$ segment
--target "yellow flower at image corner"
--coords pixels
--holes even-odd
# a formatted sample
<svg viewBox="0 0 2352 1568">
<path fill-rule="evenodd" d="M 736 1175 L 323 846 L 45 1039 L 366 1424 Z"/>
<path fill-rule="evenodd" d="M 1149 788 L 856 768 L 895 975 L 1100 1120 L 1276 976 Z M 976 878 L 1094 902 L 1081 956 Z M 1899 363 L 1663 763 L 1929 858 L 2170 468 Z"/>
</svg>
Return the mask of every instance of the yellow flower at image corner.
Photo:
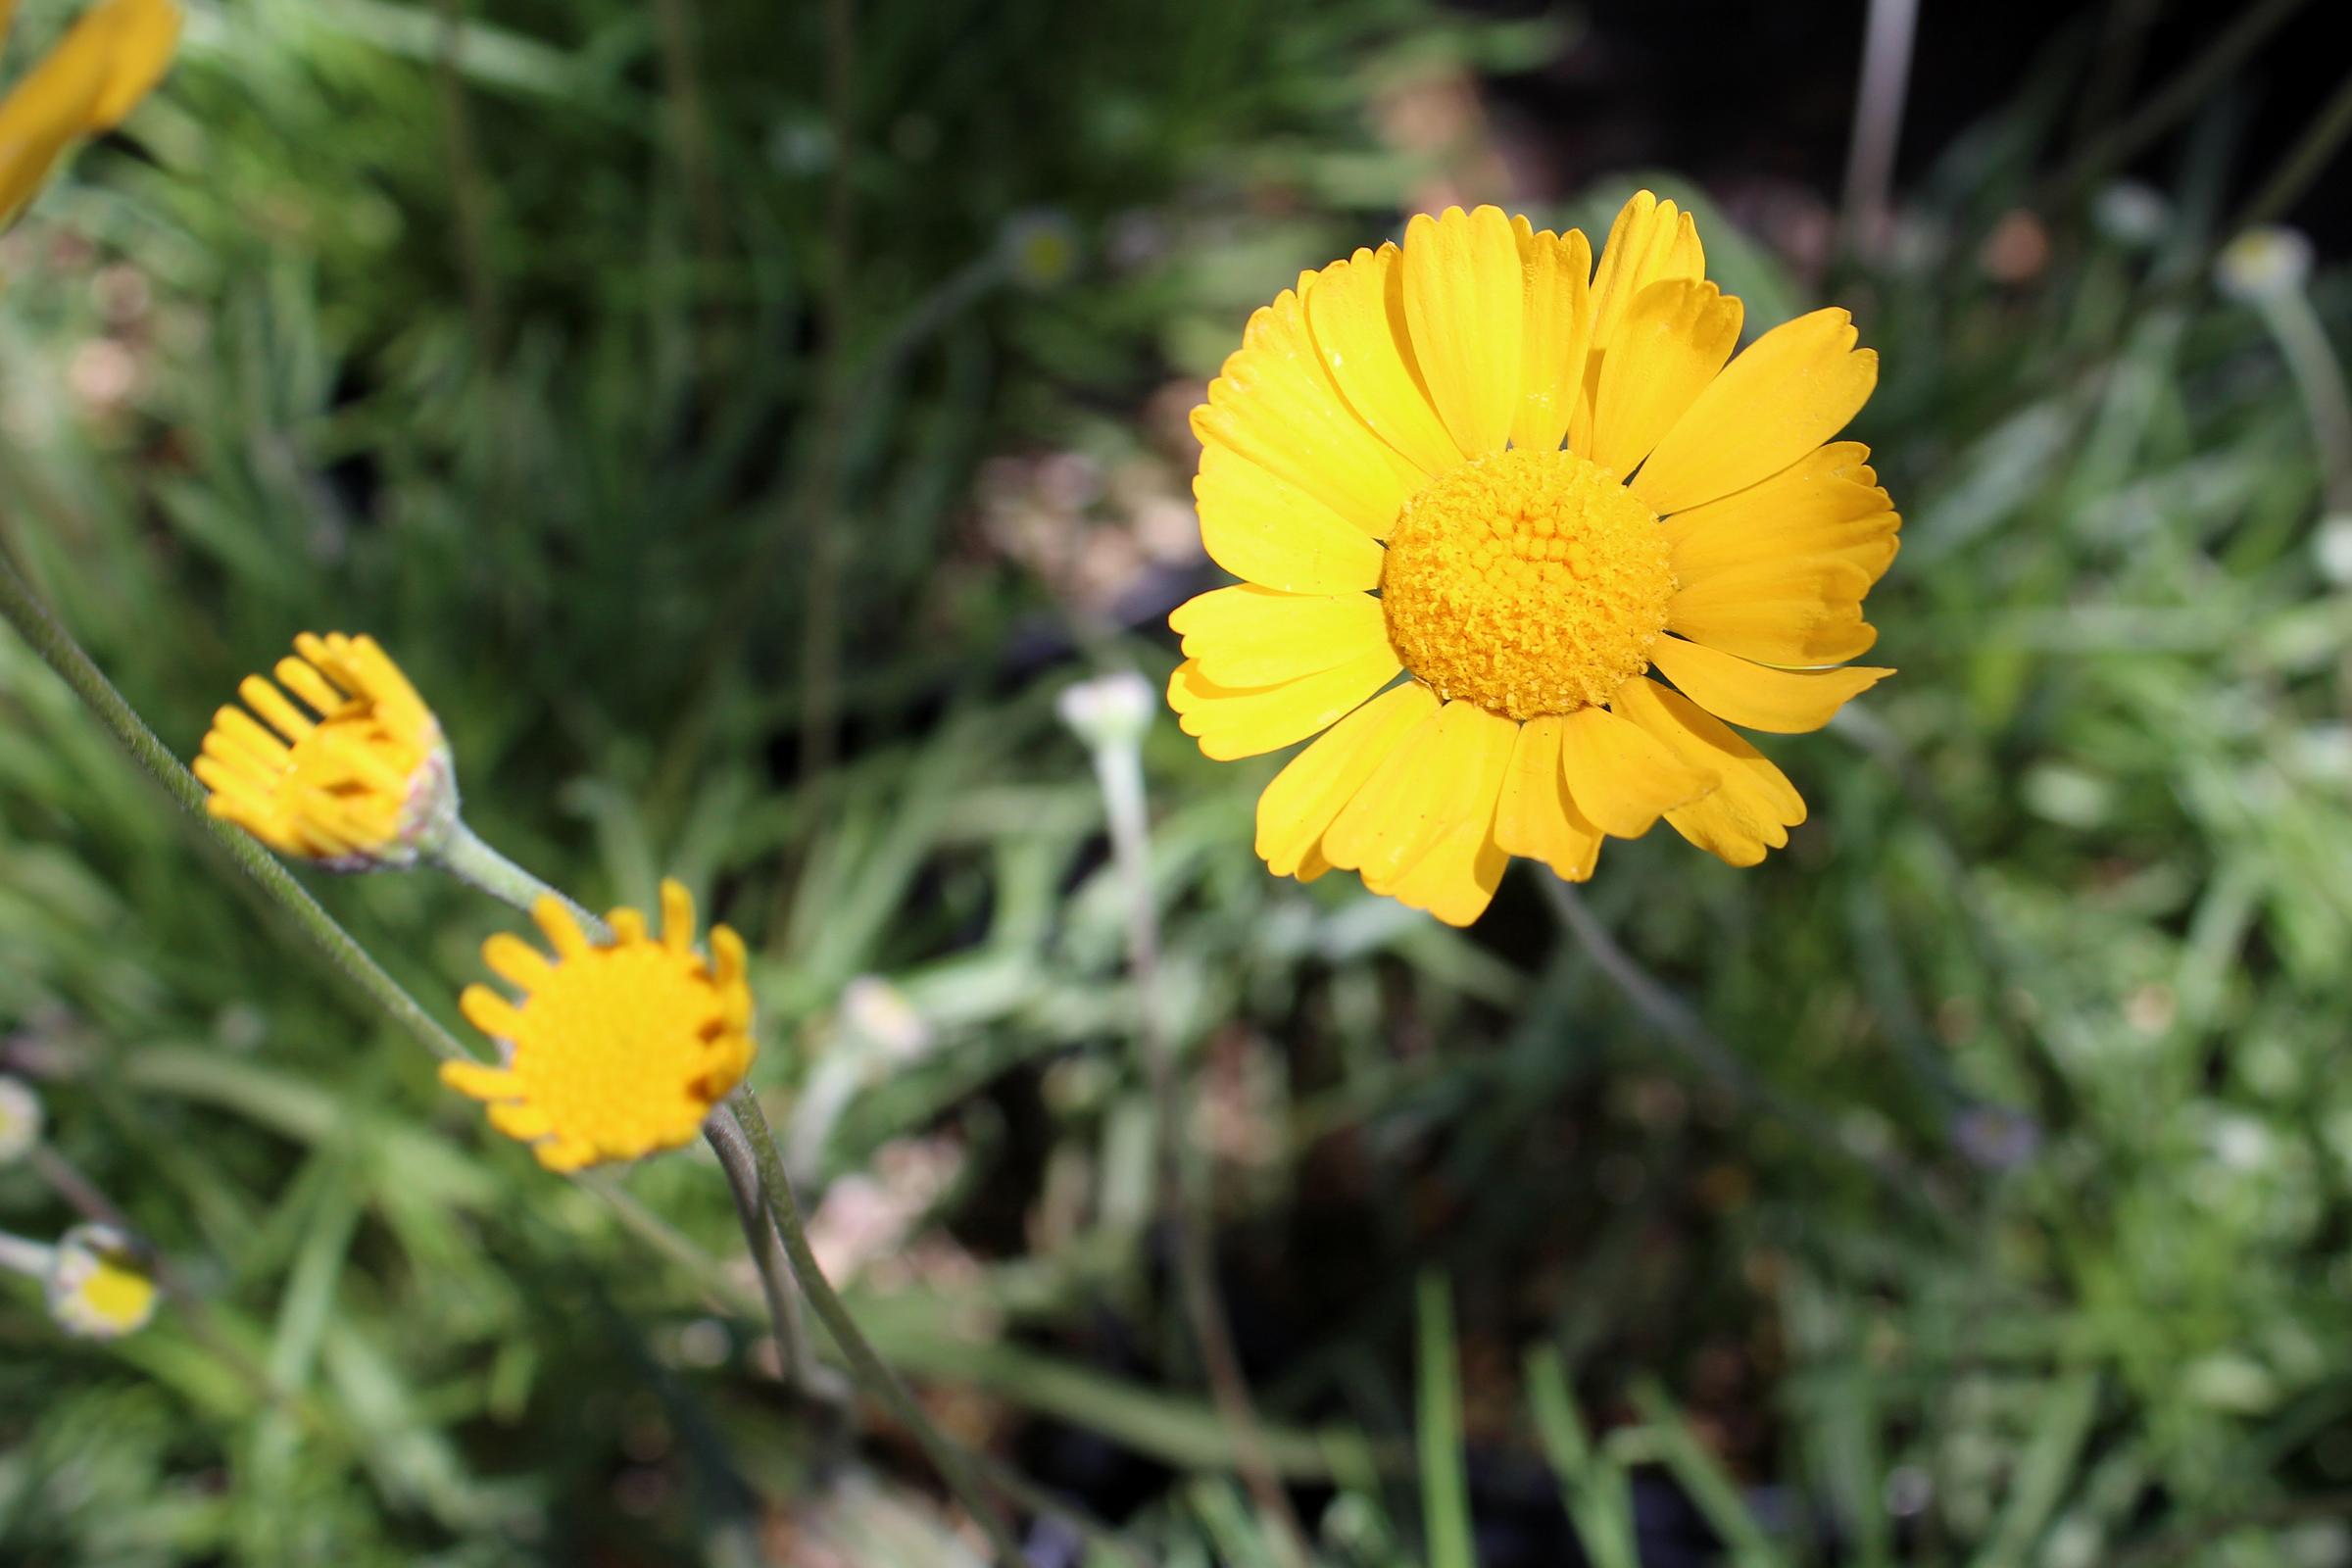
<svg viewBox="0 0 2352 1568">
<path fill-rule="evenodd" d="M 407 866 L 446 837 L 456 821 L 459 802 L 454 765 L 438 720 L 397 665 L 371 637 L 304 633 L 294 640 L 299 657 L 281 660 L 274 668 L 277 684 L 250 675 L 238 687 L 248 710 L 228 706 L 218 710 L 192 770 L 211 792 L 207 808 L 213 815 L 237 824 L 276 851 L 345 871 Z"/>
<path fill-rule="evenodd" d="M 54 1322 L 75 1337 L 94 1340 L 114 1340 L 135 1332 L 151 1321 L 161 1294 L 150 1261 L 122 1232 L 103 1224 L 84 1224 L 72 1229 L 57 1244 L 45 1289 L 47 1306 Z"/>
<path fill-rule="evenodd" d="M 1731 728 L 1809 732 L 1890 670 L 1843 665 L 1874 643 L 1860 602 L 1894 558 L 1899 521 L 1858 443 L 1833 441 L 1873 391 L 1878 365 L 1841 309 L 1821 310 L 1765 332 L 1735 358 L 1743 309 L 1707 279 L 1692 218 L 1642 191 L 1619 213 L 1595 270 L 1583 233 L 1540 231 L 1493 207 L 1413 218 L 1403 240 L 1307 273 L 1254 316 L 1192 421 L 1203 449 L 1194 490 L 1206 553 L 1244 582 L 1197 597 L 1170 614 L 1186 655 L 1166 697 L 1210 759 L 1246 759 L 1315 737 L 1261 794 L 1255 847 L 1272 871 L 1309 882 L 1334 866 L 1356 871 L 1369 889 L 1464 926 L 1485 910 L 1511 857 L 1529 857 L 1573 881 L 1591 876 L 1604 836 L 1639 837 L 1662 817 L 1687 839 L 1735 865 L 1757 863 L 1806 813 L 1788 778 Z"/>
<path fill-rule="evenodd" d="M 656 940 L 638 910 L 616 907 L 609 916 L 612 940 L 593 941 L 558 899 L 542 898 L 531 913 L 553 949 L 553 958 L 512 934 L 493 935 L 482 948 L 485 963 L 519 993 L 513 1002 L 482 984 L 466 988 L 460 1004 L 467 1019 L 499 1044 L 504 1064 L 445 1062 L 440 1073 L 447 1086 L 487 1103 L 492 1126 L 531 1146 L 542 1164 L 558 1172 L 636 1158 L 690 1143 L 714 1105 L 742 1081 L 753 1060 L 752 1008 L 744 944 L 725 924 L 711 927 L 708 961 L 694 951 L 695 908 L 684 886 L 666 879 L 662 886 L 662 935 Z"/>
<path fill-rule="evenodd" d="M 72 143 L 119 124 L 161 78 L 171 60 L 180 29 L 180 11 L 171 0 L 102 0 L 79 18 L 55 48 L 26 73 L 0 101 L 0 225 L 14 218 Z M 0 0 L 0 41 L 4 41 L 14 18 L 17 0 Z"/>
</svg>

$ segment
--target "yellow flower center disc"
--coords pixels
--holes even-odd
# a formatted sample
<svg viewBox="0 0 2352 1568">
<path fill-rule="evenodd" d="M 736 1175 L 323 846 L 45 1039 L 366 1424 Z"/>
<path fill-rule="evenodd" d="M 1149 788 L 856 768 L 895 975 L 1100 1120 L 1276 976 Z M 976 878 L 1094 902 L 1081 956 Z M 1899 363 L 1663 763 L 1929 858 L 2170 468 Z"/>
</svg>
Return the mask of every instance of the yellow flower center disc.
<svg viewBox="0 0 2352 1568">
<path fill-rule="evenodd" d="M 701 959 L 650 942 L 596 950 L 564 959 L 520 1004 L 512 1066 L 528 1102 L 540 1110 L 556 1134 L 585 1140 L 612 1153 L 634 1156 L 689 1138 L 709 1107 L 699 1091 L 710 1067 L 710 1047 L 725 1028 L 721 1002 Z"/>
<path fill-rule="evenodd" d="M 1388 544 L 1381 585 L 1389 636 L 1405 667 L 1445 698 L 1465 700 L 1499 715 L 1522 720 L 1605 703 L 1624 681 L 1646 668 L 1675 588 L 1667 541 L 1654 515 L 1611 472 L 1577 455 L 1557 450 L 1513 450 L 1481 458 L 1437 478 L 1406 503 Z"/>
</svg>

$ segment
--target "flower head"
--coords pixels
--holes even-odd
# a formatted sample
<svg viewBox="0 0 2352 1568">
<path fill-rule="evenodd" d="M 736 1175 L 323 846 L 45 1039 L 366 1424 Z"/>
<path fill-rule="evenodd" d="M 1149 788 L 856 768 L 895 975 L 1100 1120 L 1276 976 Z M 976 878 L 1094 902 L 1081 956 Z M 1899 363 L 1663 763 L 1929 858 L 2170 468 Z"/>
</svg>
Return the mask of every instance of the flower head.
<svg viewBox="0 0 2352 1568">
<path fill-rule="evenodd" d="M 1076 271 L 1083 252 L 1077 226 L 1066 214 L 1054 209 L 1038 209 L 1015 214 L 1004 225 L 1000 236 L 1001 255 L 1011 277 L 1023 287 L 1040 292 L 1058 287 Z"/>
<path fill-rule="evenodd" d="M 1307 273 L 1254 317 L 1193 421 L 1203 448 L 1195 491 L 1206 551 L 1245 582 L 1197 597 L 1170 615 L 1187 657 L 1167 690 L 1184 729 L 1218 760 L 1260 755 L 1320 735 L 1269 784 L 1259 803 L 1257 850 L 1275 873 L 1310 880 L 1335 866 L 1356 870 L 1369 888 L 1464 925 L 1485 909 L 1511 856 L 1528 856 L 1576 880 L 1592 874 L 1603 836 L 1638 837 L 1662 816 L 1686 838 L 1736 865 L 1755 863 L 1805 816 L 1802 802 L 1778 769 L 1729 727 L 1809 731 L 1890 670 L 1840 665 L 1873 644 L 1860 600 L 1894 558 L 1898 520 L 1858 444 L 1832 441 L 1874 389 L 1877 366 L 1842 310 L 1821 310 L 1764 333 L 1735 358 L 1743 308 L 1709 281 L 1692 218 L 1642 191 L 1620 212 L 1595 269 L 1584 234 L 1542 231 L 1492 207 L 1414 218 L 1403 240 Z"/>
<path fill-rule="evenodd" d="M 2313 269 L 2315 253 L 2311 241 L 2301 231 L 2282 225 L 2266 225 L 2248 229 L 2225 247 L 2215 261 L 2215 278 L 2224 293 L 2233 299 L 2257 305 L 2301 291 Z"/>
<path fill-rule="evenodd" d="M 754 1054 L 744 944 L 729 927 L 712 927 L 708 960 L 693 950 L 695 910 L 682 885 L 664 880 L 662 889 L 662 936 L 655 940 L 638 910 L 620 907 L 611 912 L 612 941 L 593 942 L 557 899 L 540 899 L 532 914 L 554 951 L 553 959 L 512 934 L 493 936 L 483 947 L 485 963 L 519 993 L 512 1002 L 487 986 L 470 986 L 460 1001 L 466 1017 L 500 1045 L 503 1066 L 447 1062 L 441 1076 L 450 1087 L 488 1103 L 491 1123 L 509 1136 L 532 1144 L 542 1164 L 560 1171 L 641 1156 L 691 1142 L 713 1106 L 744 1078 Z"/>
<path fill-rule="evenodd" d="M 169 63 L 178 34 L 181 14 L 170 0 L 105 0 L 82 16 L 52 52 L 28 71 L 0 104 L 0 224 L 15 217 L 72 142 L 117 125 L 158 81 Z M 13 20 L 14 0 L 0 0 L 0 39 Z"/>
<path fill-rule="evenodd" d="M 1061 720 L 1089 747 L 1114 746 L 1132 748 L 1140 744 L 1151 723 L 1154 703 L 1153 688 L 1133 670 L 1120 670 L 1083 680 L 1063 689 L 1055 704 Z"/>
<path fill-rule="evenodd" d="M 316 860 L 338 871 L 408 865 L 444 840 L 457 819 L 458 798 L 453 764 L 439 722 L 398 667 L 370 637 L 304 633 L 294 641 L 300 657 L 281 660 L 275 667 L 277 684 L 249 675 L 238 690 L 251 712 L 229 706 L 219 710 L 193 770 L 211 792 L 211 814 L 235 823 L 280 853 Z"/>
<path fill-rule="evenodd" d="M 86 1339 L 113 1340 L 135 1332 L 151 1321 L 160 1296 L 152 1266 L 144 1251 L 117 1228 L 99 1224 L 85 1224 L 69 1231 L 55 1247 L 46 1287 L 46 1300 L 53 1320 L 70 1333 Z"/>
<path fill-rule="evenodd" d="M 44 1127 L 44 1114 L 40 1099 L 29 1085 L 12 1076 L 0 1075 L 0 1166 L 20 1160 L 40 1143 Z"/>
</svg>

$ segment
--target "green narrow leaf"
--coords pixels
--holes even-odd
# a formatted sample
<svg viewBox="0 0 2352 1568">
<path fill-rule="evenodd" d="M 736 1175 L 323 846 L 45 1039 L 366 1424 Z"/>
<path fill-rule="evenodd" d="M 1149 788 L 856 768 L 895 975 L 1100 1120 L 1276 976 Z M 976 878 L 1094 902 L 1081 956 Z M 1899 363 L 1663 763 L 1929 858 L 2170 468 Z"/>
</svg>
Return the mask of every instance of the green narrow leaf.
<svg viewBox="0 0 2352 1568">
<path fill-rule="evenodd" d="M 1427 1555 L 1431 1568 L 1475 1568 L 1476 1561 L 1468 1500 L 1461 1431 L 1453 1315 L 1447 1280 L 1441 1274 L 1429 1269 L 1418 1280 L 1418 1444 Z"/>
<path fill-rule="evenodd" d="M 1630 1493 L 1624 1468 L 1594 1448 L 1576 1404 L 1563 1362 L 1556 1348 L 1545 1345 L 1529 1353 L 1525 1374 L 1531 1414 L 1544 1451 L 1560 1484 L 1563 1502 L 1586 1555 L 1596 1568 L 1639 1568 Z"/>
<path fill-rule="evenodd" d="M 2028 1560 L 2029 1549 L 2043 1533 L 2075 1474 L 2096 1410 L 2097 1379 L 2089 1372 L 2077 1372 L 2055 1383 L 2044 1397 L 2033 1437 L 2018 1460 L 2005 1504 L 1988 1542 L 1974 1560 L 1974 1568 L 1999 1568 Z"/>
<path fill-rule="evenodd" d="M 1788 1559 L 1775 1547 L 1745 1504 L 1736 1482 L 1723 1468 L 1719 1459 L 1698 1442 L 1680 1411 L 1654 1382 L 1645 1381 L 1636 1386 L 1632 1394 L 1659 1458 L 1725 1544 L 1734 1568 L 1785 1568 Z"/>
</svg>

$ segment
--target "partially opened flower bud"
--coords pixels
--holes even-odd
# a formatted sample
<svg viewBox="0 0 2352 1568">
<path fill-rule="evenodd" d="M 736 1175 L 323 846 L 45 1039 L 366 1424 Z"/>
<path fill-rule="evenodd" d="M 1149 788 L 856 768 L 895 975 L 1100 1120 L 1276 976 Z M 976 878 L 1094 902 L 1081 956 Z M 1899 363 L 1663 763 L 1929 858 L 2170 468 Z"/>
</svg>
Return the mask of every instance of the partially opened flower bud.
<svg viewBox="0 0 2352 1568">
<path fill-rule="evenodd" d="M 532 1146 L 542 1164 L 559 1171 L 634 1158 L 689 1143 L 712 1108 L 743 1079 L 754 1054 L 744 943 L 727 926 L 712 927 L 709 960 L 694 951 L 695 915 L 692 900 L 680 883 L 663 881 L 662 937 L 650 936 L 644 916 L 631 907 L 612 910 L 612 941 L 593 942 L 558 899 L 542 898 L 532 913 L 555 952 L 553 959 L 514 935 L 495 935 L 483 947 L 485 962 L 520 994 L 512 1002 L 487 986 L 469 986 L 460 1001 L 466 1017 L 500 1045 L 504 1066 L 453 1061 L 440 1069 L 445 1084 L 488 1104 L 493 1127 Z"/>
<path fill-rule="evenodd" d="M 1143 677 L 1130 670 L 1120 670 L 1082 681 L 1063 689 L 1057 700 L 1057 710 L 1063 722 L 1089 747 L 1112 746 L 1131 747 L 1139 743 L 1154 717 L 1156 693 Z"/>
<path fill-rule="evenodd" d="M 46 1286 L 47 1303 L 54 1321 L 71 1334 L 86 1339 L 113 1340 L 137 1332 L 152 1319 L 160 1295 L 151 1263 L 141 1249 L 121 1231 L 106 1225 L 86 1224 L 72 1229 L 56 1246 Z"/>
<path fill-rule="evenodd" d="M 43 1133 L 44 1119 L 42 1102 L 29 1085 L 12 1076 L 0 1075 L 0 1165 L 7 1165 L 21 1159 L 39 1144 Z"/>
<path fill-rule="evenodd" d="M 459 802 L 454 765 L 437 719 L 397 666 L 370 636 L 302 634 L 294 642 L 301 657 L 279 661 L 275 683 L 251 675 L 238 688 L 247 709 L 220 709 L 193 770 L 212 793 L 208 808 L 281 853 L 346 871 L 408 866 L 445 841 L 456 824 Z"/>
<path fill-rule="evenodd" d="M 2301 291 L 2314 266 L 2314 250 L 2310 240 L 2298 230 L 2281 225 L 2265 225 L 2249 229 L 2225 247 L 2215 261 L 2215 279 L 2226 296 L 2254 305 Z"/>
</svg>

